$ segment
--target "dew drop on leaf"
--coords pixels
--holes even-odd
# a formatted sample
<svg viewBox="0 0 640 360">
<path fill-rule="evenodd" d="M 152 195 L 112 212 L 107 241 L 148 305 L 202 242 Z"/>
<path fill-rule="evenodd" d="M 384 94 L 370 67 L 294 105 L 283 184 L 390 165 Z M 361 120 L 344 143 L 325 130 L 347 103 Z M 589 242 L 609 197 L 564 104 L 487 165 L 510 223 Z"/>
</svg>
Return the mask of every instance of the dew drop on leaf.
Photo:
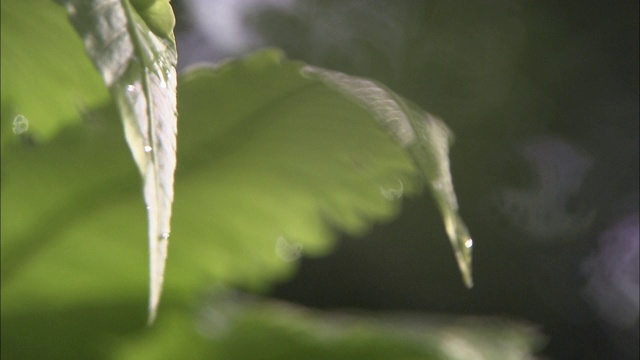
<svg viewBox="0 0 640 360">
<path fill-rule="evenodd" d="M 303 245 L 289 242 L 284 236 L 278 236 L 276 240 L 275 251 L 277 256 L 281 259 L 287 262 L 291 262 L 295 261 L 300 258 L 303 247 Z"/>
<path fill-rule="evenodd" d="M 28 120 L 22 115 L 19 115 L 14 118 L 13 125 L 13 132 L 18 135 L 22 134 L 28 130 L 29 124 Z"/>
<path fill-rule="evenodd" d="M 397 180 L 398 184 L 397 187 L 392 187 L 386 188 L 382 186 L 380 186 L 380 192 L 383 197 L 388 200 L 392 201 L 397 200 L 401 198 L 404 192 L 404 184 L 398 178 Z"/>
</svg>

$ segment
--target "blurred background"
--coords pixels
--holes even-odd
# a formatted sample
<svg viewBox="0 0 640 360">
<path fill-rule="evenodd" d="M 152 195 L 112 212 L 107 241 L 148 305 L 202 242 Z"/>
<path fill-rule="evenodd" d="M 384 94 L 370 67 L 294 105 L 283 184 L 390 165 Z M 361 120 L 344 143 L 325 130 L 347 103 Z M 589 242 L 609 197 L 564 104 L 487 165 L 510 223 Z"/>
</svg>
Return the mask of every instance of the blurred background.
<svg viewBox="0 0 640 360">
<path fill-rule="evenodd" d="M 296 278 L 277 286 L 270 296 L 321 309 L 364 309 L 372 311 L 414 311 L 432 314 L 504 316 L 537 324 L 549 340 L 540 356 L 557 359 L 637 359 L 639 334 L 639 224 L 638 1 L 495 1 L 491 2 L 330 0 L 173 0 L 178 19 L 176 29 L 180 68 L 240 55 L 262 47 L 280 47 L 292 59 L 380 81 L 445 121 L 457 136 L 451 152 L 452 171 L 462 213 L 474 238 L 475 288 L 464 288 L 439 216 L 428 193 L 405 200 L 399 219 L 377 226 L 364 238 L 341 240 L 334 253 L 322 258 L 303 258 Z"/>
</svg>

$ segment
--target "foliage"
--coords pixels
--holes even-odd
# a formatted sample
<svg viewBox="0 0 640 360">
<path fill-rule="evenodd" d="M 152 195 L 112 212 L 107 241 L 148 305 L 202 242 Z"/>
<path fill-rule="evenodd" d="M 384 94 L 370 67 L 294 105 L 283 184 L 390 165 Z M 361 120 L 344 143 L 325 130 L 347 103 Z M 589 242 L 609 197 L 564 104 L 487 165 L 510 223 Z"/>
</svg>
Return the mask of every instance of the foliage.
<svg viewBox="0 0 640 360">
<path fill-rule="evenodd" d="M 99 358 L 168 358 L 187 349 L 197 356 L 214 353 L 227 358 L 245 358 L 244 349 L 256 347 L 263 354 L 280 353 L 284 359 L 304 354 L 331 354 L 345 358 L 363 356 L 429 358 L 453 357 L 435 324 L 435 335 L 400 323 L 401 333 L 411 334 L 408 341 L 384 329 L 395 321 L 326 324 L 319 317 L 293 311 L 287 306 L 233 304 L 234 316 L 210 319 L 214 326 L 231 323 L 223 335 L 208 339 L 193 330 L 192 315 L 184 308 L 198 307 L 199 295 L 215 283 L 260 291 L 291 274 L 301 253 L 320 256 L 330 250 L 336 229 L 355 235 L 362 234 L 374 220 L 390 220 L 398 211 L 400 197 L 418 192 L 424 179 L 437 200 L 465 280 L 470 283 L 471 240 L 459 216 L 449 172 L 448 146 L 452 135 L 441 122 L 376 82 L 327 71 L 285 59 L 278 50 L 266 50 L 226 64 L 197 68 L 181 74 L 177 87 L 180 139 L 177 162 L 171 245 L 165 284 L 167 316 L 151 333 L 143 327 L 142 312 L 148 279 L 146 275 L 145 214 L 139 192 L 138 171 L 142 173 L 149 220 L 152 271 L 152 319 L 159 293 L 165 250 L 155 248 L 157 239 L 166 241 L 173 189 L 175 99 L 175 47 L 172 34 L 166 33 L 167 19 L 156 19 L 149 13 L 140 18 L 126 1 L 67 2 L 68 13 L 114 100 L 107 104 L 104 88 L 95 84 L 99 73 L 87 66 L 78 37 L 70 35 L 61 10 L 49 1 L 29 2 L 2 2 L 2 323 L 4 356 L 26 358 L 58 357 Z M 532 345 L 530 329 L 517 325 L 500 325 L 515 332 L 516 354 L 526 354 Z M 31 31 L 23 31 L 20 14 L 32 10 L 54 20 L 30 24 Z M 489 356 L 495 348 L 471 341 L 470 350 Z M 127 141 L 139 170 L 135 169 L 124 144 L 118 118 L 123 121 Z M 168 336 L 175 348 L 161 351 L 153 346 Z M 28 48 L 43 53 L 31 61 L 19 61 Z M 298 345 L 279 349 L 278 337 L 294 340 Z M 328 331 L 340 348 L 332 350 L 323 339 Z M 77 98 L 86 99 L 79 110 L 69 104 Z M 69 50 L 65 57 L 54 55 L 58 46 Z M 214 306 L 231 306 L 227 300 L 214 300 Z M 14 129 L 17 118 L 29 129 Z M 275 337 L 272 343 L 259 342 L 266 335 Z M 50 40 L 47 33 L 60 35 Z"/>
</svg>

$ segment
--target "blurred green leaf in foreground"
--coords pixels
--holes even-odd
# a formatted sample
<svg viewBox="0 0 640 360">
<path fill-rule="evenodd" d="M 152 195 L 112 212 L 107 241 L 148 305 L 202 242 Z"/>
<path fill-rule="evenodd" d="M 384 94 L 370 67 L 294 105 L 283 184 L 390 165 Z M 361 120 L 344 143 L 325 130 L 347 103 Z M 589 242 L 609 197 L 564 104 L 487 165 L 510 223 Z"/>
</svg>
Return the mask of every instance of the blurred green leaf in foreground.
<svg viewBox="0 0 640 360">
<path fill-rule="evenodd" d="M 285 303 L 261 300 L 247 295 L 220 291 L 213 293 L 197 306 L 189 309 L 170 301 L 163 302 L 164 309 L 153 328 L 144 327 L 144 314 L 136 304 L 127 302 L 98 306 L 73 307 L 62 311 L 41 311 L 3 316 L 3 330 L 7 329 L 2 338 L 2 358 L 39 359 L 174 359 L 178 358 L 203 359 L 361 359 L 468 360 L 533 359 L 532 351 L 540 348 L 544 340 L 533 325 L 495 318 L 468 318 L 436 317 L 410 313 L 395 313 L 379 314 L 339 312 L 319 312 Z"/>
</svg>

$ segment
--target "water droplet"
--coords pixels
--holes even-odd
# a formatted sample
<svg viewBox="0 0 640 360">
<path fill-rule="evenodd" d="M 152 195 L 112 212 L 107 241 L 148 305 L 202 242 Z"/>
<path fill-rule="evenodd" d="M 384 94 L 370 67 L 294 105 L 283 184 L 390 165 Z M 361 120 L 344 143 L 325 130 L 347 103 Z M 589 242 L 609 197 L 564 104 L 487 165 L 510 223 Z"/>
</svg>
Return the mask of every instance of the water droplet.
<svg viewBox="0 0 640 360">
<path fill-rule="evenodd" d="M 465 247 L 467 248 L 471 248 L 473 245 L 473 241 L 472 239 L 468 239 L 464 244 Z"/>
<path fill-rule="evenodd" d="M 279 236 L 276 240 L 275 251 L 277 256 L 283 260 L 287 262 L 291 262 L 295 261 L 300 258 L 303 245 L 299 244 L 290 243 L 284 236 Z"/>
<path fill-rule="evenodd" d="M 169 232 L 164 232 L 159 236 L 160 240 L 167 240 L 169 238 L 170 234 Z"/>
<path fill-rule="evenodd" d="M 22 115 L 19 115 L 14 118 L 13 125 L 13 132 L 18 135 L 22 134 L 28 130 L 29 124 L 28 120 Z"/>
<path fill-rule="evenodd" d="M 165 87 L 166 89 L 167 85 L 164 79 L 161 76 L 160 81 L 160 87 L 164 89 Z"/>
<path fill-rule="evenodd" d="M 151 152 L 152 151 L 152 147 L 147 145 L 148 146 L 144 146 L 144 152 L 147 153 Z"/>
<path fill-rule="evenodd" d="M 133 92 L 135 90 L 135 86 L 133 85 L 127 85 L 126 90 L 128 92 Z"/>
<path fill-rule="evenodd" d="M 395 188 L 385 188 L 381 186 L 380 187 L 380 192 L 382 196 L 386 199 L 391 201 L 393 200 L 397 200 L 401 197 L 402 197 L 404 190 L 404 186 L 402 182 L 398 179 L 399 186 Z"/>
<path fill-rule="evenodd" d="M 77 12 L 75 5 L 71 4 L 72 3 L 67 3 L 66 6 L 67 11 L 70 16 L 75 16 Z"/>
</svg>

